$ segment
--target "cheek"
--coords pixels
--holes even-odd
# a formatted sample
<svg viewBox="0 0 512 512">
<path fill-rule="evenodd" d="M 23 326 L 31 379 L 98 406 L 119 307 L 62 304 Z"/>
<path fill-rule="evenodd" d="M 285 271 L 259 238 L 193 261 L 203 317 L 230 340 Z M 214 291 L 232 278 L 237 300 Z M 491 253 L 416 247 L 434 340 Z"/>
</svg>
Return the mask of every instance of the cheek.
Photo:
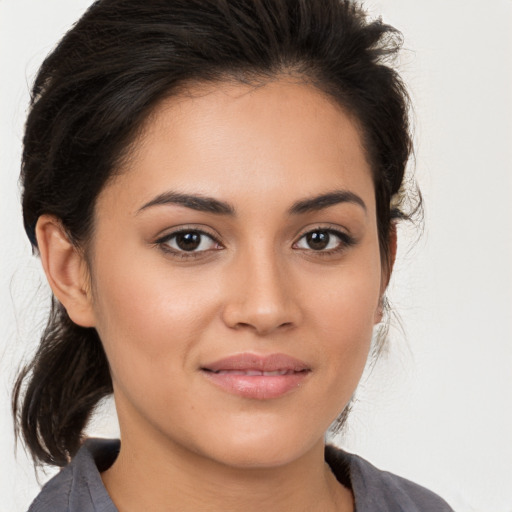
<svg viewBox="0 0 512 512">
<path fill-rule="evenodd" d="M 311 304 L 315 305 L 315 316 L 324 321 L 319 325 L 339 332 L 350 331 L 354 334 L 358 332 L 367 333 L 372 331 L 376 312 L 380 301 L 381 277 L 381 265 L 377 251 L 372 247 L 376 244 L 365 244 L 360 251 L 350 254 L 342 264 L 330 274 L 326 274 L 311 280 L 307 292 Z"/>
<path fill-rule="evenodd" d="M 324 303 L 323 313 L 315 327 L 318 337 L 324 341 L 325 351 L 332 359 L 333 363 L 330 368 L 335 372 L 339 369 L 349 386 L 353 386 L 354 380 L 358 380 L 366 361 L 370 347 L 373 331 L 373 321 L 375 314 L 375 301 L 369 301 L 365 309 L 360 302 L 355 306 L 351 295 L 343 293 L 336 302 Z"/>
<path fill-rule="evenodd" d="M 370 259 L 367 265 L 342 269 L 338 276 L 325 282 L 321 293 L 321 287 L 311 287 L 309 292 L 310 304 L 315 305 L 311 312 L 311 328 L 322 347 L 326 358 L 331 358 L 331 364 L 328 365 L 332 380 L 336 386 L 340 386 L 351 394 L 355 389 L 366 363 L 371 344 L 373 329 L 380 299 L 380 264 L 378 260 Z"/>
<path fill-rule="evenodd" d="M 138 256 L 126 258 L 117 254 L 115 258 L 98 257 L 94 277 L 96 327 L 104 345 L 114 378 L 121 373 L 147 372 L 156 376 L 159 368 L 165 368 L 164 375 L 174 366 L 187 363 L 186 355 L 193 349 L 195 341 L 214 315 L 216 308 L 207 278 L 199 279 L 197 275 L 171 268 L 162 258 L 157 264 L 143 252 Z M 107 263 L 116 261 L 115 265 Z"/>
</svg>

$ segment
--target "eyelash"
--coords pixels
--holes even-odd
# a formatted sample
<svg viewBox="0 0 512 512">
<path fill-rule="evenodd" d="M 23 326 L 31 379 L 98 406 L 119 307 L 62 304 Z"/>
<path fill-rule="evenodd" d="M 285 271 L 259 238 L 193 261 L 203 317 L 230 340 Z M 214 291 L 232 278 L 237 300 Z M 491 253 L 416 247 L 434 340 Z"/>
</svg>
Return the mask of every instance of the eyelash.
<svg viewBox="0 0 512 512">
<path fill-rule="evenodd" d="M 168 243 L 181 234 L 188 234 L 193 233 L 208 237 L 210 239 L 217 244 L 220 244 L 216 237 L 205 231 L 197 228 L 189 227 L 184 227 L 168 234 L 156 240 L 155 244 L 159 246 L 163 251 L 175 257 L 182 259 L 188 259 L 200 257 L 205 251 L 191 251 L 179 250 L 169 247 Z M 218 250 L 217 248 L 212 250 Z"/>
<path fill-rule="evenodd" d="M 196 228 L 181 228 L 160 238 L 155 241 L 155 245 L 159 246 L 163 251 L 175 257 L 182 259 L 190 259 L 199 257 L 210 250 L 192 251 L 179 250 L 168 247 L 169 242 L 181 234 L 187 234 L 194 233 L 201 236 L 205 236 L 210 239 L 216 244 L 221 245 L 218 239 L 211 234 L 203 230 Z M 311 251 L 315 256 L 326 257 L 336 254 L 341 253 L 356 244 L 356 240 L 351 236 L 344 232 L 333 228 L 328 228 L 319 226 L 302 234 L 294 246 L 308 235 L 317 232 L 327 233 L 330 236 L 336 236 L 339 240 L 338 246 L 333 249 L 325 250 L 303 249 L 298 250 Z M 221 250 L 217 248 L 212 250 Z"/>
<path fill-rule="evenodd" d="M 326 257 L 342 253 L 349 248 L 356 244 L 356 239 L 345 232 L 333 228 L 329 228 L 321 226 L 317 226 L 316 228 L 309 230 L 301 235 L 298 240 L 298 241 L 293 244 L 296 245 L 299 241 L 303 239 L 308 235 L 319 232 L 326 233 L 330 236 L 334 236 L 339 239 L 339 243 L 335 248 L 327 250 L 300 249 L 306 251 L 311 251 L 315 256 Z"/>
</svg>

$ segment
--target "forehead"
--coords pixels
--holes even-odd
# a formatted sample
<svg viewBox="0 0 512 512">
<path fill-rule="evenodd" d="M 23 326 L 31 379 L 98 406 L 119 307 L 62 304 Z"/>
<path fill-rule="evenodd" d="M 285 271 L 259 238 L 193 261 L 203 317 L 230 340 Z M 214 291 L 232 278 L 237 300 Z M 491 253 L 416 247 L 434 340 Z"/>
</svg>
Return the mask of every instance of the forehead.
<svg viewBox="0 0 512 512">
<path fill-rule="evenodd" d="M 102 195 L 109 195 L 112 185 L 118 202 L 124 197 L 124 206 L 133 212 L 155 195 L 170 189 L 185 193 L 191 192 L 228 199 L 232 202 L 248 205 L 254 200 L 276 203 L 337 189 L 349 189 L 365 197 L 365 202 L 373 209 L 373 182 L 357 123 L 333 100 L 311 85 L 284 80 L 277 80 L 257 87 L 248 85 L 225 83 L 192 87 L 184 93 L 161 102 L 147 119 L 140 135 L 131 147 L 131 155 L 117 177 Z"/>
</svg>

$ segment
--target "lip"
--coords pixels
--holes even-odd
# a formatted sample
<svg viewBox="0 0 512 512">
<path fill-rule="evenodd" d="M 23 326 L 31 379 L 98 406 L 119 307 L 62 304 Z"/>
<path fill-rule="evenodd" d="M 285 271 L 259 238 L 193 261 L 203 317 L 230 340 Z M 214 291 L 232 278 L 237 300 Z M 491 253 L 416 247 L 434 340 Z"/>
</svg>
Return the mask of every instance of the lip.
<svg viewBox="0 0 512 512">
<path fill-rule="evenodd" d="M 243 353 L 224 358 L 204 365 L 200 368 L 204 376 L 208 378 L 210 382 L 229 393 L 238 395 L 245 398 L 264 400 L 278 398 L 298 388 L 311 372 L 311 367 L 303 361 L 284 354 L 261 355 L 249 353 Z"/>
</svg>

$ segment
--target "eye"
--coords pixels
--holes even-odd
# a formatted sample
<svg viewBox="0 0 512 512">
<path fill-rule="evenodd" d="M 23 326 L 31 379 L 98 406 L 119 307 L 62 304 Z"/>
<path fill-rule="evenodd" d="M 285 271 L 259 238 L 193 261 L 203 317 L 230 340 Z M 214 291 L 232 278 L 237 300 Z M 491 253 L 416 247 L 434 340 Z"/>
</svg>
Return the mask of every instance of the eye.
<svg viewBox="0 0 512 512">
<path fill-rule="evenodd" d="M 343 232 L 334 229 L 318 228 L 304 234 L 295 245 L 296 248 L 321 252 L 331 253 L 340 251 L 354 244 L 353 238 Z"/>
<path fill-rule="evenodd" d="M 157 244 L 161 245 L 164 250 L 174 253 L 180 253 L 180 255 L 187 256 L 187 253 L 199 253 L 220 248 L 219 242 L 210 235 L 203 231 L 194 229 L 183 229 L 169 234 L 157 240 Z"/>
</svg>

